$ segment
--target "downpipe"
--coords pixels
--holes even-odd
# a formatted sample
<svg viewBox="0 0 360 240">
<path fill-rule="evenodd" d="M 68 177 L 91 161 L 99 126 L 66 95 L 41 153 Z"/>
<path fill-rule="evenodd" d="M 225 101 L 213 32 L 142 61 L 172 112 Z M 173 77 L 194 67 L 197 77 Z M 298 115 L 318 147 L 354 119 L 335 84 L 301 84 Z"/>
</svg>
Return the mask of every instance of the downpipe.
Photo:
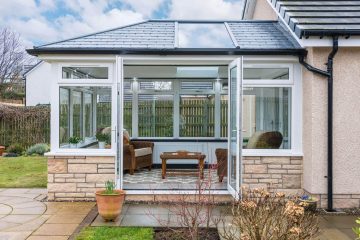
<svg viewBox="0 0 360 240">
<path fill-rule="evenodd" d="M 329 53 L 327 63 L 326 62 L 327 67 L 327 71 L 322 70 L 314 67 L 304 61 L 304 56 L 299 56 L 299 61 L 307 70 L 328 78 L 328 104 L 327 129 L 328 133 L 327 144 L 328 145 L 327 150 L 327 197 L 328 197 L 327 201 L 328 205 L 327 210 L 329 212 L 334 212 L 333 205 L 333 64 L 334 58 L 338 51 L 338 36 L 333 36 L 333 42 L 332 51 Z"/>
</svg>

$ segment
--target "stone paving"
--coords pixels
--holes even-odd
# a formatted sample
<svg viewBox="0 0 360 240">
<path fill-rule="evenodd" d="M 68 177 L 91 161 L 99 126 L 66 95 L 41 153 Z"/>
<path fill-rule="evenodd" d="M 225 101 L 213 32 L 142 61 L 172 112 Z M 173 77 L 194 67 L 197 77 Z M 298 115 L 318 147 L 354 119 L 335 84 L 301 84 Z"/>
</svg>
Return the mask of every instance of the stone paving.
<svg viewBox="0 0 360 240">
<path fill-rule="evenodd" d="M 0 189 L 0 240 L 22 240 L 26 239 L 31 240 L 40 240 L 44 239 L 61 240 L 68 239 L 96 203 L 92 203 L 50 202 L 41 202 L 46 197 L 47 189 Z"/>
</svg>

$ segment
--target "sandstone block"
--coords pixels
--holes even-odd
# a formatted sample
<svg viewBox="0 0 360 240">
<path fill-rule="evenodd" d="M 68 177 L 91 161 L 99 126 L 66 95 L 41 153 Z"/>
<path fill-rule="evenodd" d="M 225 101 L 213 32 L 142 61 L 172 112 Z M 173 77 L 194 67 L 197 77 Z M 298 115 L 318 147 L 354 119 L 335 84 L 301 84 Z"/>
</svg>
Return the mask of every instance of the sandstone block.
<svg viewBox="0 0 360 240">
<path fill-rule="evenodd" d="M 97 164 L 70 164 L 69 163 L 68 168 L 69 173 L 97 173 Z"/>
<path fill-rule="evenodd" d="M 302 165 L 283 165 L 282 168 L 287 169 L 294 169 L 301 170 L 302 169 Z"/>
<path fill-rule="evenodd" d="M 98 164 L 98 168 L 104 168 L 111 169 L 115 169 L 115 164 Z"/>
<path fill-rule="evenodd" d="M 290 164 L 290 157 L 262 157 L 262 161 L 263 163 L 272 164 Z"/>
<path fill-rule="evenodd" d="M 267 173 L 267 166 L 265 165 L 245 165 L 245 173 Z"/>
<path fill-rule="evenodd" d="M 115 173 L 115 169 L 98 169 L 98 173 Z"/>
<path fill-rule="evenodd" d="M 86 182 L 89 183 L 104 183 L 109 180 L 114 180 L 115 178 L 115 174 L 87 174 L 86 177 Z"/>
<path fill-rule="evenodd" d="M 54 175 L 52 174 L 48 174 L 48 180 L 47 181 L 51 183 L 52 182 L 54 182 Z"/>
<path fill-rule="evenodd" d="M 66 182 L 81 183 L 85 183 L 85 178 L 68 178 L 67 177 Z"/>
<path fill-rule="evenodd" d="M 63 192 L 76 192 L 76 183 L 48 183 L 48 192 L 52 192 L 56 193 Z"/>
<path fill-rule="evenodd" d="M 86 163 L 97 163 L 102 164 L 107 163 L 111 164 L 115 163 L 115 158 L 113 157 L 108 157 L 100 156 L 98 157 L 86 157 Z"/>
<path fill-rule="evenodd" d="M 301 188 L 301 176 L 299 175 L 283 175 L 282 177 L 283 187 L 286 188 L 293 189 L 297 189 Z"/>
<path fill-rule="evenodd" d="M 48 159 L 48 173 L 67 173 L 67 160 L 65 159 L 59 159 L 53 158 L 55 159 Z"/>
</svg>

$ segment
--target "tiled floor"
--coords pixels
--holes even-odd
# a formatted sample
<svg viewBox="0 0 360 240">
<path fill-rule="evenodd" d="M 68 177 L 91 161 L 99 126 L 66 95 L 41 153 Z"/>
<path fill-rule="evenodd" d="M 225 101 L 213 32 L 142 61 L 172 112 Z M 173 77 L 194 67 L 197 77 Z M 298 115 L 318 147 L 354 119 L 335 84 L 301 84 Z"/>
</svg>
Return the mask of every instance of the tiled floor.
<svg viewBox="0 0 360 240">
<path fill-rule="evenodd" d="M 147 169 L 139 169 L 141 170 L 135 171 L 134 175 L 130 175 L 127 171 L 124 175 L 124 179 L 123 183 L 124 189 L 149 190 L 173 190 L 181 189 L 192 190 L 196 190 L 199 185 L 198 181 L 199 179 L 198 175 L 194 174 L 190 175 L 180 175 L 179 173 L 175 174 L 168 173 L 165 179 L 162 179 L 161 173 L 161 169 L 153 169 L 150 171 Z M 219 182 L 217 174 L 216 169 L 204 169 L 204 182 L 208 182 L 212 189 L 220 190 L 223 189 L 227 189 L 226 182 L 226 177 L 224 177 L 223 182 Z"/>
<path fill-rule="evenodd" d="M 64 240 L 69 238 L 69 237 L 79 225 L 95 204 L 96 203 L 77 203 L 45 202 L 39 201 L 45 198 L 47 190 L 45 189 L 0 189 L 0 240 L 25 240 L 23 239 L 35 240 L 49 239 L 54 240 Z"/>
</svg>

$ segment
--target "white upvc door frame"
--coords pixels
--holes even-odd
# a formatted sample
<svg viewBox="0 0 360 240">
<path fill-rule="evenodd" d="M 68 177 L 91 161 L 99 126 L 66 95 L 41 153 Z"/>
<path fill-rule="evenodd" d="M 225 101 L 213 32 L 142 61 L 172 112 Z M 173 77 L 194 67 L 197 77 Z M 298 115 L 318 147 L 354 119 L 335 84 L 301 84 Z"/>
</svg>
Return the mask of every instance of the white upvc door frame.
<svg viewBox="0 0 360 240">
<path fill-rule="evenodd" d="M 123 150 L 123 104 L 124 89 L 123 86 L 124 82 L 123 75 L 123 58 L 119 56 L 116 56 L 116 60 L 115 67 L 116 65 L 115 76 L 115 83 L 117 91 L 116 109 L 117 109 L 115 118 L 117 119 L 117 123 L 115 129 L 116 148 L 117 148 L 116 152 L 115 165 L 115 177 L 116 187 L 119 189 L 123 189 Z"/>
<path fill-rule="evenodd" d="M 241 162 L 242 154 L 242 97 L 243 65 L 243 57 L 239 57 L 230 63 L 228 67 L 229 90 L 228 94 L 229 98 L 228 119 L 228 167 L 227 188 L 230 194 L 236 199 L 239 197 L 240 187 L 242 183 L 241 171 L 242 160 Z M 232 164 L 231 158 L 232 156 L 231 139 L 232 135 L 231 122 L 231 114 L 235 114 L 231 112 L 233 103 L 231 99 L 232 90 L 231 89 L 232 82 L 231 70 L 236 68 L 236 92 L 235 96 L 236 100 L 235 107 L 236 105 L 236 116 L 235 120 L 236 134 L 236 157 L 235 166 L 230 165 Z M 235 190 L 231 183 L 231 169 L 235 167 Z"/>
</svg>

